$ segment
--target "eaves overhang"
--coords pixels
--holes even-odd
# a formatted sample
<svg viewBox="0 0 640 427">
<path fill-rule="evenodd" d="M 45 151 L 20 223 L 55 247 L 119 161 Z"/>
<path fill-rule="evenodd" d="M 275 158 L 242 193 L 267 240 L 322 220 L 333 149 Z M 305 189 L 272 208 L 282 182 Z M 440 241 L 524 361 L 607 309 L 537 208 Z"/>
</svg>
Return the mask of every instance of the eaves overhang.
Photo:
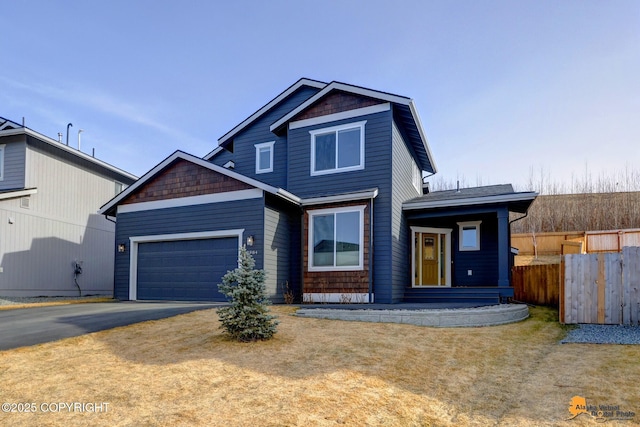
<svg viewBox="0 0 640 427">
<path fill-rule="evenodd" d="M 219 152 L 218 148 L 219 148 L 243 130 L 260 117 L 303 86 L 307 86 L 322 89 L 327 85 L 326 83 L 306 78 L 302 78 L 288 88 L 242 122 L 218 139 L 218 147 L 203 157 L 205 160 L 209 160 Z"/>
<path fill-rule="evenodd" d="M 340 91 L 352 94 L 375 99 L 392 104 L 398 109 L 398 114 L 402 121 L 401 125 L 407 129 L 407 136 L 414 147 L 420 164 L 420 168 L 430 173 L 436 173 L 437 169 L 434 158 L 429 146 L 428 141 L 414 102 L 411 98 L 406 97 L 347 84 L 334 81 L 326 86 L 321 90 L 294 109 L 275 122 L 270 127 L 270 131 L 276 133 L 280 131 L 298 115 L 308 108 L 333 91 Z"/>
<path fill-rule="evenodd" d="M 516 193 L 481 197 L 461 198 L 456 198 L 444 200 L 434 200 L 432 201 L 419 199 L 403 203 L 402 208 L 404 211 L 425 210 L 433 209 L 452 208 L 492 204 L 508 204 L 511 210 L 517 212 L 525 212 L 538 195 L 538 193 L 532 192 Z"/>
<path fill-rule="evenodd" d="M 373 189 L 330 195 L 301 199 L 301 204 L 303 207 L 317 205 L 333 203 L 338 203 L 372 199 L 377 197 L 379 192 L 378 188 L 373 188 Z"/>
</svg>

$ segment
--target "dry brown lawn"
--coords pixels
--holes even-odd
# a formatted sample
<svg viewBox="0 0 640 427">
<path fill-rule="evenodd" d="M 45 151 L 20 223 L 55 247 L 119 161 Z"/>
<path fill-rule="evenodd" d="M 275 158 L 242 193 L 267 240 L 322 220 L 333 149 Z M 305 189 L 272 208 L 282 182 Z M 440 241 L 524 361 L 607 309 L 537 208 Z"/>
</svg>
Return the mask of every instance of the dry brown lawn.
<svg viewBox="0 0 640 427">
<path fill-rule="evenodd" d="M 0 413 L 0 425 L 22 426 L 75 425 L 142 426 L 335 426 L 404 426 L 421 425 L 452 426 L 519 425 L 530 426 L 553 425 L 580 426 L 598 424 L 593 418 L 584 414 L 570 421 L 568 408 L 572 395 L 586 396 L 588 404 L 612 404 L 640 413 L 640 346 L 558 344 L 565 331 L 556 321 L 557 313 L 547 309 L 532 309 L 532 317 L 524 322 L 496 327 L 441 329 L 395 324 L 379 324 L 298 318 L 293 316 L 293 307 L 280 306 L 272 308 L 280 317 L 279 332 L 272 341 L 244 344 L 227 341 L 220 330 L 215 310 L 207 310 L 0 353 L 0 394 L 2 402 L 35 403 L 36 413 Z M 42 405 L 60 402 L 108 402 L 107 412 L 42 412 Z M 640 414 L 632 421 L 610 421 L 608 425 L 640 423 Z"/>
</svg>

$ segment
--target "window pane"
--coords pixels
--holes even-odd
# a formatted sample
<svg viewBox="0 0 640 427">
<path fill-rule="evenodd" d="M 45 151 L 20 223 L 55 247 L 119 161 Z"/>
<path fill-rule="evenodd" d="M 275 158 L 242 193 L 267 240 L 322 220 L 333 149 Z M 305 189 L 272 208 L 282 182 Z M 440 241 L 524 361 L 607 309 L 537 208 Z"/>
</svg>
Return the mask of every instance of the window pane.
<svg viewBox="0 0 640 427">
<path fill-rule="evenodd" d="M 469 247 L 474 248 L 477 244 L 477 228 L 474 226 L 463 226 L 462 239 L 463 247 Z"/>
<path fill-rule="evenodd" d="M 360 216 L 359 212 L 336 213 L 336 266 L 355 266 L 359 265 L 360 259 Z"/>
<path fill-rule="evenodd" d="M 356 129 L 352 129 L 338 132 L 338 167 L 340 168 L 360 165 L 360 128 Z"/>
<path fill-rule="evenodd" d="M 271 148 L 266 147 L 264 148 L 260 148 L 259 151 L 259 170 L 263 170 L 270 169 L 271 167 L 270 160 L 271 160 L 270 156 Z"/>
<path fill-rule="evenodd" d="M 328 133 L 328 134 L 315 135 L 315 171 L 320 171 L 332 169 L 335 169 L 336 163 L 335 133 Z"/>
<path fill-rule="evenodd" d="M 317 215 L 313 217 L 313 266 L 334 266 L 334 217 L 333 213 L 328 215 Z"/>
</svg>

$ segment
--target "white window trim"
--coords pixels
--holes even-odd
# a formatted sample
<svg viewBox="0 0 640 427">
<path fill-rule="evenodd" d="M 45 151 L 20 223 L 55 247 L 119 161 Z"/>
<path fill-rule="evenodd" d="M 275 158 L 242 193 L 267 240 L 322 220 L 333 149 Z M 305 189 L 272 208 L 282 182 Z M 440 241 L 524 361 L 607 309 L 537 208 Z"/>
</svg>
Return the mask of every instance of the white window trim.
<svg viewBox="0 0 640 427">
<path fill-rule="evenodd" d="M 274 147 L 275 141 L 265 142 L 266 143 L 255 144 L 254 146 L 256 149 L 256 164 L 255 173 L 257 174 L 273 172 L 274 154 Z M 264 148 L 269 148 L 270 161 L 269 162 L 270 168 L 260 169 L 260 151 Z"/>
<path fill-rule="evenodd" d="M 422 183 L 423 185 L 422 176 L 422 172 L 418 166 L 417 165 L 415 161 L 412 161 L 412 179 L 414 187 L 419 192 L 417 193 L 422 194 Z"/>
<path fill-rule="evenodd" d="M 483 221 L 468 221 L 466 222 L 458 222 L 459 230 L 459 234 L 458 238 L 459 242 L 459 251 L 476 251 L 480 250 L 480 225 Z M 474 247 L 468 246 L 464 246 L 463 241 L 463 229 L 466 227 L 476 227 L 476 243 Z"/>
<path fill-rule="evenodd" d="M 416 233 L 428 233 L 441 235 L 445 235 L 445 244 L 446 248 L 445 255 L 445 259 L 440 262 L 444 262 L 445 272 L 445 287 L 451 287 L 451 237 L 452 229 L 447 229 L 424 227 L 411 226 L 412 236 L 411 240 L 412 244 L 411 257 L 411 273 L 412 287 L 416 287 L 415 278 L 415 269 L 420 267 L 415 264 L 416 256 L 416 244 L 415 246 Z M 420 288 L 433 287 L 429 286 L 421 285 Z M 444 286 L 432 286 L 435 287 L 442 287 Z"/>
<path fill-rule="evenodd" d="M 365 125 L 367 121 L 366 120 L 358 122 L 352 123 L 330 127 L 309 131 L 311 137 L 310 176 L 316 176 L 360 170 L 365 169 L 364 152 L 365 154 L 364 145 Z M 334 132 L 337 134 L 340 131 L 358 128 L 360 129 L 360 161 L 358 165 L 340 168 L 337 166 L 333 169 L 318 171 L 315 170 L 315 136 L 319 134 L 324 134 Z M 338 139 L 336 134 L 336 163 L 338 160 L 337 154 L 338 146 Z"/>
<path fill-rule="evenodd" d="M 4 181 L 4 173 L 5 153 L 5 144 L 1 144 L 3 145 L 0 145 L 0 181 Z"/>
<path fill-rule="evenodd" d="M 308 211 L 308 258 L 308 271 L 358 271 L 364 269 L 364 213 L 365 205 L 360 205 L 358 206 L 351 206 L 338 208 L 320 209 Z M 314 266 L 313 263 L 313 217 L 319 215 L 342 213 L 346 212 L 359 212 L 359 245 L 360 249 L 359 254 L 359 264 L 352 266 Z M 335 228 L 334 226 L 334 242 L 335 240 Z"/>
</svg>

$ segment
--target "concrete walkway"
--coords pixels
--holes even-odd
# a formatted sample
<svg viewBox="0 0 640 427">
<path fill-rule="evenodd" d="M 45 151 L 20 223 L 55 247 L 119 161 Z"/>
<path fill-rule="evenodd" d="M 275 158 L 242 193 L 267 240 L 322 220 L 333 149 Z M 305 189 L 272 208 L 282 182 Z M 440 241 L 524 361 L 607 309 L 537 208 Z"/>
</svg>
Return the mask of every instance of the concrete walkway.
<svg viewBox="0 0 640 427">
<path fill-rule="evenodd" d="M 529 315 L 527 304 L 505 304 L 485 306 L 480 307 L 461 304 L 454 306 L 444 303 L 439 304 L 398 304 L 390 305 L 384 304 L 350 305 L 331 305 L 303 306 L 296 312 L 297 316 L 304 317 L 354 321 L 400 323 L 423 326 L 440 327 L 472 327 L 497 325 L 516 322 L 526 319 Z"/>
</svg>

